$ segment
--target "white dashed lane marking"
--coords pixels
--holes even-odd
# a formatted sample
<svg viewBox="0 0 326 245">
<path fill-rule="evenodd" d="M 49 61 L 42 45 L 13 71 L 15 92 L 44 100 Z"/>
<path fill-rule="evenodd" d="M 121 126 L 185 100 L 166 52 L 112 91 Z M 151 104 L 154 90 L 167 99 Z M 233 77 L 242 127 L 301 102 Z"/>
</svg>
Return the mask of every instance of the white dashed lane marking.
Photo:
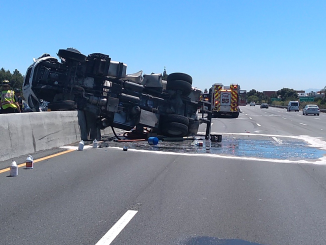
<svg viewBox="0 0 326 245">
<path fill-rule="evenodd" d="M 128 210 L 114 225 L 96 244 L 97 245 L 108 245 L 112 243 L 112 242 L 126 226 L 136 214 L 139 211 L 132 210 Z"/>
</svg>

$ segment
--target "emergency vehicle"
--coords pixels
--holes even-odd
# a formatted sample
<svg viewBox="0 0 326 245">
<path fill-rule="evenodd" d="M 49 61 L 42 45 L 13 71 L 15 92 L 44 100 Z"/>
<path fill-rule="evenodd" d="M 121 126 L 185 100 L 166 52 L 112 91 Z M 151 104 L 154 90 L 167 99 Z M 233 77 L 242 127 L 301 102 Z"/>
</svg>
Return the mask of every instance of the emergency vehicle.
<svg viewBox="0 0 326 245">
<path fill-rule="evenodd" d="M 247 104 L 247 99 L 246 90 L 240 90 L 239 99 L 239 106 L 246 106 Z"/>
<path fill-rule="evenodd" d="M 239 114 L 239 104 L 240 86 L 237 84 L 232 84 L 229 86 L 225 86 L 221 83 L 217 83 L 212 86 L 211 93 L 212 116 L 213 117 L 217 117 L 217 118 L 225 116 L 228 116 L 234 118 L 238 118 Z"/>
</svg>

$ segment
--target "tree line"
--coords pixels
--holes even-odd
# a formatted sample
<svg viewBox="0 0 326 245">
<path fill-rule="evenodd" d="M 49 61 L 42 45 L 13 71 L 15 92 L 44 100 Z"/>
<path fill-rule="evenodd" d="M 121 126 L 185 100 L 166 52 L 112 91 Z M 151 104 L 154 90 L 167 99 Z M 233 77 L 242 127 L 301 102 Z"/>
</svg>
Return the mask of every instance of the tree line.
<svg viewBox="0 0 326 245">
<path fill-rule="evenodd" d="M 0 80 L 1 84 L 4 80 L 6 80 L 10 81 L 10 84 L 13 89 L 22 89 L 23 84 L 24 80 L 24 77 L 16 68 L 12 73 L 8 70 L 3 69 L 5 68 L 1 68 L 0 71 Z"/>
<path fill-rule="evenodd" d="M 272 101 L 272 97 L 277 99 L 282 102 L 289 101 L 294 101 L 299 100 L 299 98 L 298 93 L 293 89 L 287 88 L 283 88 L 277 91 L 276 91 L 275 95 L 271 97 L 267 96 L 263 93 L 255 90 L 255 89 L 250 90 L 247 94 L 247 100 L 248 102 L 252 101 L 259 102 L 264 102 L 271 103 Z M 326 85 L 325 88 L 320 91 L 324 93 L 323 97 L 316 98 L 315 101 L 321 101 L 321 103 L 325 103 L 326 102 L 326 98 L 325 94 L 326 90 Z"/>
<path fill-rule="evenodd" d="M 279 101 L 284 101 L 297 100 L 300 98 L 299 97 L 297 93 L 294 89 L 286 88 L 282 88 L 276 92 L 273 98 L 277 98 L 281 100 Z M 250 103 L 250 101 L 261 102 L 271 103 L 271 100 L 272 98 L 266 95 L 262 92 L 260 92 L 254 89 L 253 89 L 248 92 L 247 93 L 247 99 Z"/>
</svg>

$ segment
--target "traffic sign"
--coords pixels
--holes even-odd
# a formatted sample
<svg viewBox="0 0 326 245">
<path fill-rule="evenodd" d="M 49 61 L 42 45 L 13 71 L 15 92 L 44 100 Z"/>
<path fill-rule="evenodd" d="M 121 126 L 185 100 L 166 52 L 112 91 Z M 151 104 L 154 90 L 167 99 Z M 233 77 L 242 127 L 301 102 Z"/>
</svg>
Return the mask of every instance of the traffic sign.
<svg viewBox="0 0 326 245">
<path fill-rule="evenodd" d="M 313 102 L 314 101 L 314 97 L 301 97 L 299 98 L 300 102 Z"/>
</svg>

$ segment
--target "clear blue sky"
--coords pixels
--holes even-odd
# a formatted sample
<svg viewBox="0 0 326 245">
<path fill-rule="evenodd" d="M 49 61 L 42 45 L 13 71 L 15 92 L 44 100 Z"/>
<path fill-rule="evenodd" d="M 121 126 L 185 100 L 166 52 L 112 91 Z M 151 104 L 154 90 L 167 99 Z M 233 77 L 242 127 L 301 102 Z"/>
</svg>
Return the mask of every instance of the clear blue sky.
<svg viewBox="0 0 326 245">
<path fill-rule="evenodd" d="M 168 73 L 183 72 L 190 74 L 193 78 L 193 85 L 201 89 L 208 88 L 214 83 L 218 82 L 223 84 L 238 83 L 242 89 L 263 91 L 268 90 L 278 90 L 285 87 L 299 90 L 311 88 L 320 89 L 326 86 L 326 0 L 320 0 L 203 0 L 130 0 L 110 1 L 87 0 L 75 1 L 70 0 L 44 1 L 26 0 L 1 1 L 1 33 L 0 66 L 12 72 L 16 68 L 24 75 L 33 58 L 48 53 L 55 57 L 58 50 L 62 48 L 74 47 L 84 54 L 99 52 L 110 55 L 112 60 L 128 64 L 127 73 L 132 73 L 142 70 L 147 74 L 152 72 L 161 73 L 165 66 Z"/>
</svg>

